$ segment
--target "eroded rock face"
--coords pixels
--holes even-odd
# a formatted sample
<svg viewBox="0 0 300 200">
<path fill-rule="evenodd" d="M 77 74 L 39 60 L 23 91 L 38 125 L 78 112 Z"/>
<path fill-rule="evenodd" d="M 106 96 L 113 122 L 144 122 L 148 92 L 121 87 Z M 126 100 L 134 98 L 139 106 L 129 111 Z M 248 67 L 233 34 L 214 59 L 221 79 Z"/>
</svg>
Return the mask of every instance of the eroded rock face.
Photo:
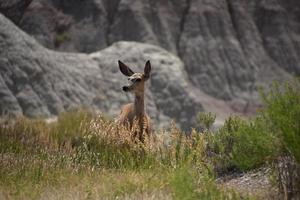
<svg viewBox="0 0 300 200">
<path fill-rule="evenodd" d="M 43 46 L 60 51 L 91 53 L 105 48 L 119 41 L 134 41 L 147 43 L 159 46 L 178 56 L 181 60 L 176 65 L 182 66 L 182 73 L 188 83 L 188 92 L 194 96 L 191 101 L 199 101 L 205 110 L 227 115 L 233 111 L 245 114 L 255 112 L 258 105 L 258 98 L 257 87 L 269 85 L 273 80 L 289 80 L 300 74 L 300 0 L 271 0 L 267 1 L 255 0 L 251 1 L 243 0 L 153 0 L 149 1 L 131 0 L 33 0 L 27 9 L 22 9 L 18 26 L 38 40 Z M 130 52 L 134 52 L 133 57 L 128 56 L 124 58 L 131 62 L 135 56 L 144 51 L 139 48 L 123 47 Z M 167 88 L 165 94 L 176 96 L 181 89 Z M 189 115 L 183 114 L 185 110 L 180 111 L 165 111 L 177 117 Z M 124 53 L 118 55 L 119 49 L 111 47 L 115 52 L 113 59 L 120 59 Z M 7 104 L 17 110 L 18 108 L 11 98 L 7 98 Z M 139 56 L 133 64 L 139 61 L 140 68 L 147 57 Z M 106 56 L 95 63 L 107 62 Z M 186 113 L 193 111 L 192 106 L 197 104 L 192 103 Z M 157 63 L 157 69 L 168 64 Z M 27 105 L 27 100 L 21 100 L 22 104 Z M 159 98 L 150 95 L 151 98 L 163 101 Z M 159 84 L 159 82 L 152 82 L 151 85 Z M 16 2 L 14 1 L 2 0 L 5 2 Z M 153 95 L 156 90 L 151 88 Z M 187 107 L 189 101 L 184 101 Z M 175 104 L 178 108 L 184 106 Z M 156 55 L 143 53 L 148 56 Z M 108 104 L 105 109 L 110 110 Z M 9 93 L 2 92 L 7 96 Z M 120 106 L 117 104 L 110 107 Z"/>
<path fill-rule="evenodd" d="M 26 31 L 47 47 L 63 51 L 90 52 L 102 49 L 117 41 L 135 41 L 153 44 L 161 47 L 179 56 L 185 65 L 185 70 L 193 86 L 210 95 L 226 102 L 239 112 L 248 112 L 249 105 L 254 105 L 257 101 L 257 86 L 264 86 L 275 79 L 282 80 L 291 79 L 291 75 L 300 75 L 300 47 L 299 43 L 300 33 L 300 3 L 296 0 L 263 1 L 257 0 L 252 1 L 242 0 L 154 0 L 150 1 L 130 0 L 92 0 L 88 1 L 74 0 L 33 0 L 20 25 Z M 43 10 L 43 8 L 36 9 L 36 13 L 31 11 L 37 4 L 41 4 L 57 13 L 72 20 L 64 31 L 56 31 L 51 24 L 55 21 L 59 22 L 60 20 L 51 20 Z M 38 23 L 38 16 L 44 19 L 46 23 Z M 27 26 L 32 23 L 39 28 L 33 29 Z"/>
<path fill-rule="evenodd" d="M 100 110 L 115 117 L 119 112 L 121 105 L 132 101 L 133 97 L 122 91 L 122 85 L 128 80 L 119 71 L 117 63 L 119 59 L 126 63 L 137 71 L 142 71 L 146 60 L 150 59 L 152 66 L 152 76 L 147 86 L 146 95 L 147 109 L 157 128 L 170 123 L 172 118 L 186 130 L 195 123 L 195 115 L 203 109 L 202 104 L 188 81 L 188 77 L 184 70 L 184 65 L 178 57 L 156 46 L 134 42 L 119 42 L 101 51 L 91 54 L 60 53 L 44 48 L 33 39 L 10 22 L 10 21 L 0 14 L 0 108 L 1 114 L 13 113 L 26 115 L 32 117 L 48 117 L 73 107 L 80 107 L 84 106 Z"/>
<path fill-rule="evenodd" d="M 87 55 L 81 54 L 58 53 L 46 49 L 37 43 L 34 39 L 30 37 L 11 23 L 8 19 L 1 15 L 0 24 L 0 49 L 1 59 L 0 57 L 1 83 L 2 91 L 1 102 L 1 113 L 11 112 L 22 113 L 28 116 L 36 117 L 37 116 L 47 116 L 55 114 L 68 108 L 80 105 L 92 105 L 92 99 L 98 93 L 98 88 L 94 87 L 90 88 L 90 84 L 97 85 L 101 83 L 101 75 L 98 71 L 97 63 L 90 59 Z M 2 103 L 4 98 L 7 102 Z"/>
<path fill-rule="evenodd" d="M 58 50 L 72 52 L 81 52 L 90 53 L 104 48 L 108 46 L 107 39 L 108 25 L 107 18 L 107 11 L 106 11 L 102 1 L 93 1 L 71 0 L 66 1 L 56 0 L 51 1 L 45 0 L 38 0 L 32 2 L 25 13 L 19 26 L 28 33 L 32 35 L 45 47 Z"/>
<path fill-rule="evenodd" d="M 4 14 L 7 17 L 11 19 L 14 23 L 18 24 L 22 17 L 26 9 L 30 4 L 33 1 L 31 0 L 3 0 L 1 1 L 0 2 L 0 13 Z"/>
</svg>

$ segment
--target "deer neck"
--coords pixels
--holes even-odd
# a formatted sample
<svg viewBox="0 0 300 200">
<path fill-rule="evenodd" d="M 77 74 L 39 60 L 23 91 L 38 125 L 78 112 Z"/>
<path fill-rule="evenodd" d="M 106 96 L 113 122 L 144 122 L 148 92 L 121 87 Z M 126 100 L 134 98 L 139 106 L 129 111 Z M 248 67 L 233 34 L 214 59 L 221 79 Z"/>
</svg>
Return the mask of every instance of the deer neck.
<svg viewBox="0 0 300 200">
<path fill-rule="evenodd" d="M 136 93 L 135 95 L 134 108 L 135 115 L 138 117 L 142 117 L 143 116 L 145 112 L 144 103 L 144 92 L 140 93 Z"/>
</svg>

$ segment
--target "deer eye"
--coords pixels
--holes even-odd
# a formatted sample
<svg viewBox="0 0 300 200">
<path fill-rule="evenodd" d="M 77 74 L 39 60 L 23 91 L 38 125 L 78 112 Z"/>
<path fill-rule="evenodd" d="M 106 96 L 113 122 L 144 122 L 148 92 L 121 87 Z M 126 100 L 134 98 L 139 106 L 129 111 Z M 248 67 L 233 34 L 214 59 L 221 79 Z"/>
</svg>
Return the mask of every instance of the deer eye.
<svg viewBox="0 0 300 200">
<path fill-rule="evenodd" d="M 136 81 L 136 82 L 140 82 L 141 80 L 141 78 L 137 78 Z"/>
</svg>

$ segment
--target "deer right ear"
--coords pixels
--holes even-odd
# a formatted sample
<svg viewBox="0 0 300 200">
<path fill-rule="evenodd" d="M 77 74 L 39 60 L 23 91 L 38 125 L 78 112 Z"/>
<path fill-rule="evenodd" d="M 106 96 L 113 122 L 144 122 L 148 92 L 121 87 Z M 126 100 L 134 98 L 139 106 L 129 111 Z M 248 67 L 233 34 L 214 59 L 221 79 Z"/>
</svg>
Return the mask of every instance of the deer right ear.
<svg viewBox="0 0 300 200">
<path fill-rule="evenodd" d="M 130 68 L 119 60 L 118 62 L 120 71 L 126 76 L 132 76 L 134 73 Z"/>
<path fill-rule="evenodd" d="M 149 60 L 148 60 L 145 65 L 144 72 L 144 76 L 146 80 L 149 79 L 151 70 L 151 65 Z"/>
</svg>

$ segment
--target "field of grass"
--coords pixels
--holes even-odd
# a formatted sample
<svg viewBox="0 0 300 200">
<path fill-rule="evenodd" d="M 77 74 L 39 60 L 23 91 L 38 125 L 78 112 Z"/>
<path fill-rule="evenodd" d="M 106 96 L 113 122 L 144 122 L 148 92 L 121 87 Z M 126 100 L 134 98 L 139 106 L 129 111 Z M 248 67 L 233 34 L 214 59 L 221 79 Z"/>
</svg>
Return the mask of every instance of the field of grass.
<svg viewBox="0 0 300 200">
<path fill-rule="evenodd" d="M 264 108 L 255 118 L 246 120 L 233 116 L 226 120 L 225 125 L 216 132 L 212 132 L 210 128 L 215 118 L 214 114 L 208 113 L 199 114 L 199 122 L 203 127 L 202 133 L 194 130 L 186 135 L 172 123 L 169 129 L 156 132 L 153 137 L 147 140 L 143 144 L 133 139 L 132 134 L 134 129 L 128 130 L 101 116 L 80 110 L 63 113 L 59 116 L 57 122 L 47 123 L 42 120 L 29 119 L 22 117 L 11 119 L 3 119 L 0 126 L 0 199 L 256 199 L 255 195 L 241 194 L 237 191 L 216 183 L 216 178 L 234 172 L 244 172 L 264 166 L 275 166 L 280 157 L 288 157 L 292 159 L 296 167 L 299 167 L 299 155 L 300 127 L 299 123 L 300 115 L 300 96 L 298 88 L 287 85 L 281 89 L 277 84 L 267 93 L 262 93 Z M 279 173 L 275 178 L 274 184 L 278 184 Z M 299 185 L 295 184 L 292 186 L 299 190 Z M 274 174 L 278 174 L 275 167 Z M 282 194 L 286 196 L 295 194 Z"/>
</svg>

